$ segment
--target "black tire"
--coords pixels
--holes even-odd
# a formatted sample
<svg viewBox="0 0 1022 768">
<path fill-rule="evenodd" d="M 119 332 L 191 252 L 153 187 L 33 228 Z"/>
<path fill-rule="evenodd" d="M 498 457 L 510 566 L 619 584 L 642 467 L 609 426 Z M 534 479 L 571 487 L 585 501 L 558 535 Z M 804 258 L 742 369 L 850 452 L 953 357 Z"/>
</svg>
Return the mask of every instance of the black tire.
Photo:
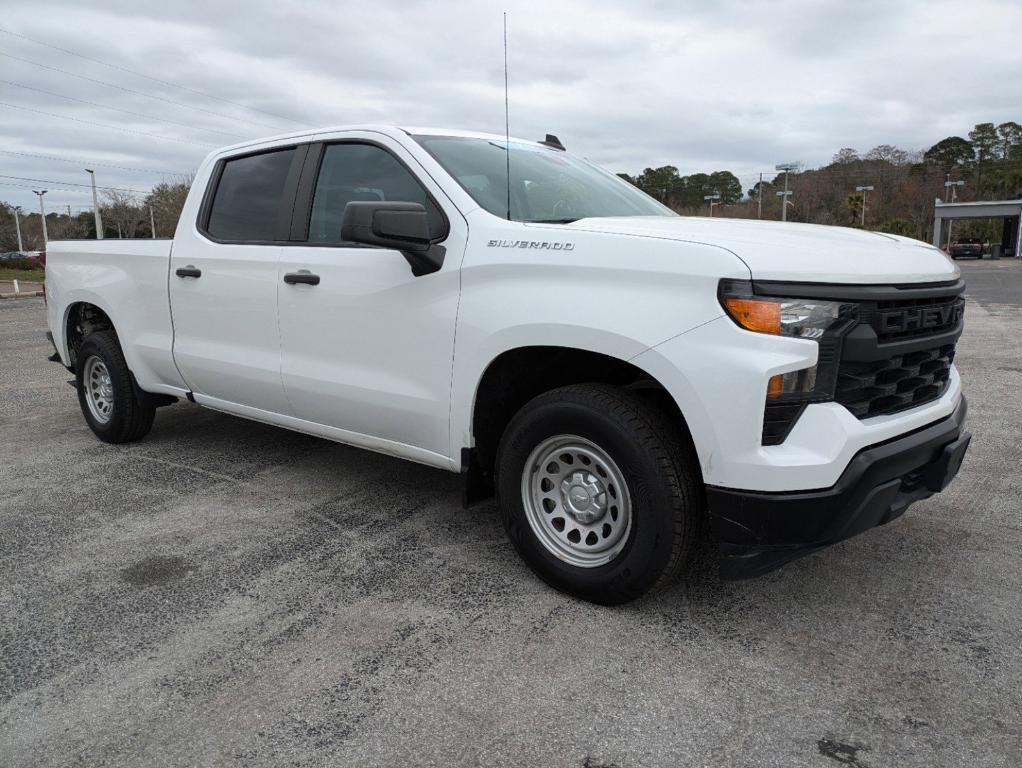
<svg viewBox="0 0 1022 768">
<path fill-rule="evenodd" d="M 498 451 L 496 473 L 497 498 L 506 532 L 520 555 L 540 578 L 556 589 L 588 601 L 606 605 L 622 604 L 671 582 L 688 562 L 705 510 L 704 492 L 698 463 L 689 441 L 666 414 L 633 392 L 602 384 L 566 386 L 538 396 L 524 406 L 514 417 L 503 434 Z M 631 501 L 631 524 L 622 549 L 606 564 L 581 566 L 569 563 L 543 543 L 530 522 L 523 496 L 523 477 L 530 454 L 545 441 L 557 435 L 579 436 L 599 447 L 616 464 L 624 478 Z"/>
<path fill-rule="evenodd" d="M 87 423 L 96 436 L 107 443 L 124 443 L 139 440 L 149 432 L 152 426 L 156 409 L 144 392 L 139 389 L 127 365 L 115 334 L 111 331 L 103 331 L 88 335 L 80 347 L 76 360 L 76 380 L 80 407 Z M 109 374 L 113 404 L 108 420 L 102 422 L 90 410 L 84 378 L 90 358 L 99 358 Z"/>
</svg>

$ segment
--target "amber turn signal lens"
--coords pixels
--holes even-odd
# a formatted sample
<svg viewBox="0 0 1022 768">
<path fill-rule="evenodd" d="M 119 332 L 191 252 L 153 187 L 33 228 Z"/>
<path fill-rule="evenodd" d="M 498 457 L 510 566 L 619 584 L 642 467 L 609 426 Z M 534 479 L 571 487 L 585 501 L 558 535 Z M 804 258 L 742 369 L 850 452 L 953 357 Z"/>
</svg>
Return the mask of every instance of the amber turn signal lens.
<svg viewBox="0 0 1022 768">
<path fill-rule="evenodd" d="M 783 375 L 775 375 L 770 378 L 768 383 L 767 396 L 769 398 L 775 398 L 780 396 L 783 391 Z"/>
<path fill-rule="evenodd" d="M 723 302 L 728 312 L 739 325 L 747 330 L 772 334 L 780 334 L 781 326 L 781 306 L 779 302 L 736 297 L 726 297 Z"/>
</svg>

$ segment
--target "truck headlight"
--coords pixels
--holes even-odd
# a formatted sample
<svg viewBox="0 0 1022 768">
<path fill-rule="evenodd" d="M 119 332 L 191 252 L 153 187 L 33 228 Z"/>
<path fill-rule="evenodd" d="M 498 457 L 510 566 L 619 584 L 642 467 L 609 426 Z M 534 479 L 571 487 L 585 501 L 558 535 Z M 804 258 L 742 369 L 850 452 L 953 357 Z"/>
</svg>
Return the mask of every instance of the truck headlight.
<svg viewBox="0 0 1022 768">
<path fill-rule="evenodd" d="M 820 299 L 775 297 L 756 295 L 750 282 L 722 279 L 719 291 L 720 302 L 729 317 L 741 328 L 755 332 L 816 341 L 819 346 L 817 364 L 806 368 L 772 376 L 766 385 L 766 408 L 763 435 L 763 444 L 777 444 L 783 440 L 806 403 L 833 400 L 842 335 L 857 321 L 857 304 Z"/>
<path fill-rule="evenodd" d="M 842 309 L 854 310 L 854 305 L 831 301 L 726 295 L 721 297 L 724 308 L 732 319 L 740 326 L 751 331 L 816 340 L 820 339 L 833 324 L 842 317 Z"/>
</svg>

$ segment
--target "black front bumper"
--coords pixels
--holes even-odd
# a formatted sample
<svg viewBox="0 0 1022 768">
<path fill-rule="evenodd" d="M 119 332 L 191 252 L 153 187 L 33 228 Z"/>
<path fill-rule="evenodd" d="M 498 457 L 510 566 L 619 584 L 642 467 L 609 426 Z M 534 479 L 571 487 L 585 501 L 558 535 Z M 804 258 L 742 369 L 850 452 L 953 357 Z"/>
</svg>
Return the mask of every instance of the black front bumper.
<svg viewBox="0 0 1022 768">
<path fill-rule="evenodd" d="M 836 484 L 828 489 L 792 492 L 763 492 L 707 487 L 707 497 L 713 530 L 720 543 L 720 572 L 723 579 L 751 578 L 769 572 L 790 561 L 897 518 L 914 502 L 943 490 L 957 473 L 972 436 L 962 429 L 967 407 L 964 396 L 955 412 L 947 418 L 903 436 L 864 449 L 854 456 Z"/>
</svg>

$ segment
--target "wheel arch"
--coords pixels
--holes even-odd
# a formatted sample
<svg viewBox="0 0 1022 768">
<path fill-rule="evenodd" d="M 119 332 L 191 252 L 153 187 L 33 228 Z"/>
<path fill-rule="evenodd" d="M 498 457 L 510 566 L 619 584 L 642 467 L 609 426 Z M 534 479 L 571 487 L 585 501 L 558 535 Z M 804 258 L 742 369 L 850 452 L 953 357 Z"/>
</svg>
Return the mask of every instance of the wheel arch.
<svg viewBox="0 0 1022 768">
<path fill-rule="evenodd" d="M 468 422 L 465 426 L 466 443 L 461 450 L 462 470 L 468 474 L 466 501 L 487 496 L 492 486 L 493 472 L 499 440 L 511 418 L 531 399 L 558 387 L 584 383 L 605 383 L 636 391 L 651 401 L 677 425 L 681 438 L 692 444 L 692 436 L 683 410 L 668 389 L 657 377 L 630 359 L 584 347 L 555 344 L 531 344 L 507 348 L 492 357 L 477 375 L 472 395 Z"/>
<path fill-rule="evenodd" d="M 85 338 L 93 333 L 108 329 L 116 334 L 116 325 L 111 314 L 106 307 L 92 297 L 79 297 L 66 304 L 61 325 L 63 336 L 59 343 L 67 366 L 72 370 L 76 368 L 78 351 Z"/>
</svg>

